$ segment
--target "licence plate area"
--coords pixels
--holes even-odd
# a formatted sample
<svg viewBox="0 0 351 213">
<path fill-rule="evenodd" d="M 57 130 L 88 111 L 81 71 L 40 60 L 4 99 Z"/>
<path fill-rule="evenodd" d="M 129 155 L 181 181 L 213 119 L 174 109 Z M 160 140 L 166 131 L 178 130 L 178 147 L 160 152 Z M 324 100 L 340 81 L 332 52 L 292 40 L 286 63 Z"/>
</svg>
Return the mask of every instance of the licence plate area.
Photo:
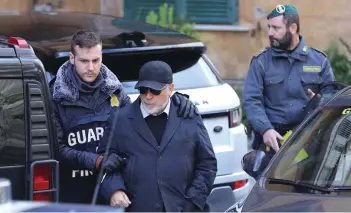
<svg viewBox="0 0 351 213">
<path fill-rule="evenodd" d="M 233 173 L 233 162 L 235 149 L 234 144 L 232 144 L 230 140 L 229 121 L 229 113 L 221 113 L 219 114 L 214 114 L 202 116 L 204 124 L 207 130 L 216 156 L 217 162 L 217 175 L 225 175 Z"/>
<path fill-rule="evenodd" d="M 221 113 L 217 114 L 212 114 L 204 115 L 202 116 L 204 124 L 207 130 L 213 146 L 215 149 L 215 146 L 230 146 L 229 135 L 229 113 Z"/>
</svg>

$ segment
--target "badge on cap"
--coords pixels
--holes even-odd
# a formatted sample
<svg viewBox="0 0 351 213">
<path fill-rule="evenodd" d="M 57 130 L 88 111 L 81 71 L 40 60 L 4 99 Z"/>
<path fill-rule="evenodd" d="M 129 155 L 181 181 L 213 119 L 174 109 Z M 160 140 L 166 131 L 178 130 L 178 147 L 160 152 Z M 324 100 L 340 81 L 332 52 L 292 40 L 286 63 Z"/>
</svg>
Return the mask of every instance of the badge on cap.
<svg viewBox="0 0 351 213">
<path fill-rule="evenodd" d="M 285 12 L 285 6 L 283 5 L 277 5 L 276 10 L 279 14 L 281 14 Z"/>
<path fill-rule="evenodd" d="M 117 97 L 114 93 L 111 97 L 111 106 L 119 106 L 119 102 Z"/>
</svg>

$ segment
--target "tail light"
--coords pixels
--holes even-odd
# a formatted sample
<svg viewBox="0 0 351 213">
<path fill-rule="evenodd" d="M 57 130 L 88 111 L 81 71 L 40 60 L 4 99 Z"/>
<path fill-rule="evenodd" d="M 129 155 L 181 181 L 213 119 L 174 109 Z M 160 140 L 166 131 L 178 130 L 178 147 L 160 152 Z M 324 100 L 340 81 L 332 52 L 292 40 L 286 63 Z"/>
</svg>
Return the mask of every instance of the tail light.
<svg viewBox="0 0 351 213">
<path fill-rule="evenodd" d="M 229 128 L 231 128 L 237 126 L 241 124 L 242 116 L 241 108 L 240 107 L 230 111 L 229 114 Z"/>
<path fill-rule="evenodd" d="M 34 170 L 33 189 L 34 193 L 33 196 L 33 200 L 40 201 L 49 201 L 51 200 L 52 196 L 51 192 L 45 192 L 46 191 L 44 190 L 49 190 L 51 187 L 51 168 L 50 164 L 39 164 L 35 166 Z M 44 191 L 44 192 L 38 192 L 40 191 Z"/>
<path fill-rule="evenodd" d="M 18 37 L 9 37 L 8 39 L 8 43 L 11 44 L 13 44 L 19 46 L 21 48 L 29 48 L 29 46 L 25 39 Z"/>
<path fill-rule="evenodd" d="M 244 180 L 236 181 L 232 183 L 233 190 L 235 190 L 241 188 L 245 186 L 248 180 L 246 179 Z"/>
</svg>

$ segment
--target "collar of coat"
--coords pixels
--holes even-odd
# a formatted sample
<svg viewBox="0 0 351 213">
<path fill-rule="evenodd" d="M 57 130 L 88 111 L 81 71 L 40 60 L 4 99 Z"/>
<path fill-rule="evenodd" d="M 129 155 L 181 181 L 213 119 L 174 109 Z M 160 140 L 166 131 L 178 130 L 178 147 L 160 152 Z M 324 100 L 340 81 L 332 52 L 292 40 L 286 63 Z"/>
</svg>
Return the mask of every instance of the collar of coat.
<svg viewBox="0 0 351 213">
<path fill-rule="evenodd" d="M 77 100 L 79 96 L 79 89 L 78 87 L 69 76 L 68 72 L 74 72 L 74 67 L 68 60 L 60 67 L 57 73 L 55 82 L 53 86 L 53 99 L 56 101 L 66 101 L 73 102 Z M 103 79 L 103 83 L 102 83 L 100 88 L 102 92 L 109 96 L 110 96 L 114 93 L 118 92 L 122 90 L 122 85 L 115 74 L 111 71 L 103 64 L 102 65 L 100 71 L 102 75 Z"/>
<path fill-rule="evenodd" d="M 167 115 L 168 116 L 169 116 L 171 103 L 171 99 L 169 97 L 168 102 L 165 108 L 162 112 L 160 112 L 155 116 L 162 114 L 162 113 L 166 113 Z M 143 118 L 145 118 L 149 116 L 150 115 L 144 107 L 142 103 L 141 104 L 141 99 L 140 101 L 140 108 Z"/>
<path fill-rule="evenodd" d="M 158 153 L 162 153 L 162 152 L 167 146 L 173 136 L 176 132 L 181 123 L 185 119 L 177 115 L 177 108 L 171 100 L 170 105 L 170 109 L 167 124 L 165 128 L 160 146 L 159 146 L 148 125 L 143 118 L 140 108 L 140 98 L 137 98 L 132 104 L 126 107 L 128 113 L 124 113 L 120 116 L 127 116 L 130 120 L 132 128 L 147 142 L 152 146 L 153 146 Z"/>
</svg>

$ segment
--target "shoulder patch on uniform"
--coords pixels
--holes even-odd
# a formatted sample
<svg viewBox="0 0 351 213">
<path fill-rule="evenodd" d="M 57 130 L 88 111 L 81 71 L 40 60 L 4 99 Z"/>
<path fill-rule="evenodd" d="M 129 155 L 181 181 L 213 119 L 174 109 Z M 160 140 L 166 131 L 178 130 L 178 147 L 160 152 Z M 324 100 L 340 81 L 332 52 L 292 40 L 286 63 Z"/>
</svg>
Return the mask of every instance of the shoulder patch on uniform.
<svg viewBox="0 0 351 213">
<path fill-rule="evenodd" d="M 266 52 L 266 50 L 268 49 L 264 48 L 254 54 L 254 57 L 256 57 L 265 52 Z"/>
<path fill-rule="evenodd" d="M 117 96 L 114 94 L 112 94 L 111 97 L 111 104 L 112 108 L 114 106 L 119 106 L 119 102 Z"/>
<path fill-rule="evenodd" d="M 308 47 L 305 45 L 302 50 L 303 50 L 303 52 L 307 53 Z"/>
<path fill-rule="evenodd" d="M 327 54 L 322 51 L 318 49 L 312 47 L 308 47 L 320 53 L 326 57 L 329 57 L 326 55 Z"/>
</svg>

